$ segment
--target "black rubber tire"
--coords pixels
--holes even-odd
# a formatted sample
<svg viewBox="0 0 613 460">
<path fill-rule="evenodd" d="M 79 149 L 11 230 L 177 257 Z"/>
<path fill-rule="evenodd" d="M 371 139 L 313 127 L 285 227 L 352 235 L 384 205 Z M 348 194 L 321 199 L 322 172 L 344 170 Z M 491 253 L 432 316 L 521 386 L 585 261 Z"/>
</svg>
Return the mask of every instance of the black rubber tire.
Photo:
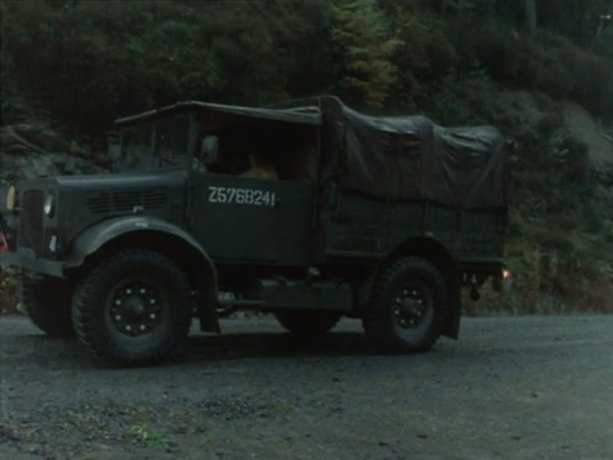
<svg viewBox="0 0 613 460">
<path fill-rule="evenodd" d="M 43 332 L 52 337 L 70 337 L 75 335 L 71 317 L 71 304 L 73 289 L 69 282 L 60 278 L 44 277 L 32 277 L 24 274 L 20 279 L 18 289 L 19 300 L 24 307 L 32 323 Z"/>
<path fill-rule="evenodd" d="M 316 336 L 325 334 L 334 328 L 341 318 L 341 314 L 335 312 L 316 310 L 294 310 L 275 313 L 275 317 L 282 326 L 291 333 L 301 336 Z"/>
<path fill-rule="evenodd" d="M 427 260 L 416 257 L 405 257 L 397 260 L 383 269 L 375 282 L 371 296 L 369 308 L 363 317 L 363 325 L 367 336 L 379 351 L 405 353 L 427 351 L 434 345 L 440 335 L 446 307 L 448 294 L 447 284 L 439 269 Z M 410 320 L 418 321 L 417 326 L 407 327 L 405 316 L 398 315 L 401 291 L 406 295 L 410 289 L 413 293 L 420 291 L 426 299 L 426 305 L 417 320 L 413 315 Z M 406 325 L 400 324 L 401 319 Z"/>
<path fill-rule="evenodd" d="M 95 358 L 107 362 L 126 364 L 141 364 L 155 362 L 173 357 L 180 349 L 188 335 L 191 322 L 192 304 L 190 283 L 183 271 L 174 261 L 163 255 L 153 251 L 141 249 L 133 249 L 111 256 L 104 260 L 85 277 L 77 287 L 72 306 L 74 323 L 78 338 Z M 122 282 L 136 276 L 156 287 L 162 297 L 159 323 L 151 330 L 137 337 L 131 337 L 118 330 L 111 317 L 111 301 L 115 291 Z"/>
</svg>

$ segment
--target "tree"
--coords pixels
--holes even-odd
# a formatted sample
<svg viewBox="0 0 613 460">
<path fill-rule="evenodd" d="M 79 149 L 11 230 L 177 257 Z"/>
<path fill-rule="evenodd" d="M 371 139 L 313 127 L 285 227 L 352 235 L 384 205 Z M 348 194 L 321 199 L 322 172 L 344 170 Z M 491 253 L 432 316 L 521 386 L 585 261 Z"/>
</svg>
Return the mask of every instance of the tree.
<svg viewBox="0 0 613 460">
<path fill-rule="evenodd" d="M 389 92 L 397 77 L 397 69 L 392 61 L 393 55 L 401 42 L 391 34 L 384 13 L 378 6 L 375 0 L 355 0 L 343 4 L 339 7 L 334 9 L 334 24 L 332 30 L 332 39 L 339 47 L 344 58 L 341 68 L 341 85 L 368 106 L 376 108 L 382 107 L 389 96 Z"/>
<path fill-rule="evenodd" d="M 539 19 L 539 25 L 568 37 L 583 44 L 591 42 L 597 33 L 603 17 L 609 14 L 613 14 L 613 0 L 567 0 L 563 3 L 556 0 L 540 0 L 537 2 L 537 11 Z"/>
</svg>

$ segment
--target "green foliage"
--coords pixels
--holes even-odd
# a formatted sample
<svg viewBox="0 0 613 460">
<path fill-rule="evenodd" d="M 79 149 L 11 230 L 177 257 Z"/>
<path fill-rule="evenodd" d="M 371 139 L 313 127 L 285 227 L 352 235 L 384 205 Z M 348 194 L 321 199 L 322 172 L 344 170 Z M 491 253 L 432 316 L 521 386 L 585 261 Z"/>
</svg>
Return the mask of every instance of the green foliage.
<svg viewBox="0 0 613 460">
<path fill-rule="evenodd" d="M 552 117 L 543 121 L 535 138 L 522 139 L 520 160 L 515 176 L 517 190 L 513 211 L 509 257 L 519 278 L 515 287 L 521 292 L 533 311 L 538 311 L 543 294 L 560 305 L 567 303 L 583 304 L 587 308 L 606 311 L 611 307 L 609 294 L 613 292 L 613 216 L 610 211 L 613 207 L 613 192 L 605 187 L 597 172 L 592 170 L 585 146 L 567 132 L 560 118 Z M 598 285 L 598 290 L 594 290 L 594 285 Z"/>
<path fill-rule="evenodd" d="M 340 7 L 334 9 L 335 23 L 331 31 L 333 42 L 339 46 L 343 60 L 340 78 L 342 87 L 347 88 L 349 95 L 354 95 L 363 100 L 368 107 L 382 107 L 388 98 L 390 90 L 396 79 L 397 70 L 392 60 L 392 56 L 401 44 L 400 40 L 391 36 L 385 15 L 374 0 L 355 0 L 342 3 Z"/>
<path fill-rule="evenodd" d="M 601 16 L 607 13 L 613 13 L 613 2 L 610 0 L 565 0 L 563 3 L 556 0 L 541 0 L 538 2 L 538 10 L 541 26 L 555 32 L 568 37 L 582 43 L 589 43 L 593 38 L 599 27 Z"/>
<path fill-rule="evenodd" d="M 606 122 L 613 119 L 613 24 L 603 13 L 613 13 L 613 0 L 523 1 L 487 0 L 269 0 L 265 2 L 239 2 L 160 0 L 107 1 L 65 0 L 14 1 L 0 0 L 1 36 L 0 65 L 2 116 L 8 118 L 24 93 L 36 105 L 50 110 L 63 124 L 76 131 L 101 134 L 110 127 L 113 118 L 181 100 L 194 99 L 244 104 L 265 104 L 280 99 L 327 93 L 341 94 L 354 105 L 399 113 L 421 111 L 443 124 L 495 124 L 519 141 L 515 177 L 517 194 L 513 208 L 509 259 L 518 276 L 515 289 L 533 312 L 544 297 L 604 305 L 613 293 L 613 180 L 591 169 L 586 147 L 567 132 L 555 100 L 572 99 Z M 513 95 L 519 92 L 542 102 L 538 110 L 546 115 L 537 128 L 520 119 Z M 532 2 L 537 6 L 534 25 L 529 21 Z"/>
<path fill-rule="evenodd" d="M 15 313 L 17 305 L 16 296 L 16 286 L 15 279 L 11 277 L 0 269 L 0 314 L 5 313 Z"/>
<path fill-rule="evenodd" d="M 455 69 L 459 62 L 457 51 L 449 39 L 445 22 L 438 16 L 428 12 L 423 12 L 400 7 L 389 13 L 391 29 L 395 31 L 400 43 L 394 57 L 394 61 L 398 70 L 394 93 L 393 104 L 402 108 L 415 106 L 419 100 L 428 98 L 428 89 Z"/>
<path fill-rule="evenodd" d="M 439 1 L 405 0 L 335 0 L 269 0 L 263 9 L 260 3 L 236 2 L 150 0 L 146 1 L 1 1 L 2 24 L 1 79 L 18 85 L 63 118 L 65 124 L 94 132 L 117 116 L 184 99 L 200 99 L 259 104 L 287 97 L 300 97 L 323 92 L 344 93 L 354 104 L 375 107 L 389 106 L 405 111 L 407 107 L 430 108 L 428 100 L 440 93 L 449 98 L 449 88 L 467 80 L 472 88 L 475 64 L 484 68 L 492 81 L 549 94 L 554 97 L 572 97 L 600 116 L 609 117 L 613 104 L 613 73 L 610 54 L 611 23 L 593 24 L 605 2 L 571 3 L 590 19 L 582 27 L 596 39 L 590 47 L 604 56 L 600 58 L 545 30 L 533 38 L 522 33 L 523 3 L 488 0 Z M 551 24 L 550 29 L 565 31 L 564 19 L 549 20 L 560 15 L 558 6 L 539 7 L 540 24 Z M 3 95 L 11 89 L 3 83 Z"/>
<path fill-rule="evenodd" d="M 294 0 L 289 4 L 281 0 L 269 1 L 266 10 L 251 2 L 233 2 L 223 6 L 218 2 L 176 2 L 151 0 L 124 2 L 73 1 L 59 2 L 2 2 L 3 45 L 2 50 L 2 73 L 62 117 L 64 122 L 80 129 L 98 131 L 116 116 L 174 102 L 179 99 L 200 99 L 259 104 L 288 96 L 286 88 L 299 86 L 295 80 L 308 81 L 319 88 L 328 86 L 334 77 L 333 66 L 317 73 L 318 56 L 310 55 L 310 44 L 325 57 L 328 52 L 326 32 L 322 33 L 327 7 L 323 0 Z"/>
<path fill-rule="evenodd" d="M 460 125 L 465 124 L 474 125 L 494 123 L 499 112 L 498 104 L 502 101 L 496 94 L 497 88 L 490 78 L 488 71 L 477 62 L 473 62 L 472 66 L 466 71 L 462 72 L 453 67 L 448 70 L 445 75 L 432 89 L 422 104 L 428 113 L 441 124 L 450 125 Z"/>
</svg>

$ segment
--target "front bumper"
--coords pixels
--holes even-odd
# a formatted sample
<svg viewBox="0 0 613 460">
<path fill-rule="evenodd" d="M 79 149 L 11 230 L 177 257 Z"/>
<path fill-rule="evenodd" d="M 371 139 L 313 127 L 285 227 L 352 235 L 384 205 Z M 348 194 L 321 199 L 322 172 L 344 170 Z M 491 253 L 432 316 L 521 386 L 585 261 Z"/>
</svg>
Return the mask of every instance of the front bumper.
<svg viewBox="0 0 613 460">
<path fill-rule="evenodd" d="M 56 277 L 64 277 L 64 262 L 52 261 L 44 259 L 39 259 L 30 255 L 17 252 L 0 252 L 0 265 L 5 265 L 9 267 Z"/>
</svg>

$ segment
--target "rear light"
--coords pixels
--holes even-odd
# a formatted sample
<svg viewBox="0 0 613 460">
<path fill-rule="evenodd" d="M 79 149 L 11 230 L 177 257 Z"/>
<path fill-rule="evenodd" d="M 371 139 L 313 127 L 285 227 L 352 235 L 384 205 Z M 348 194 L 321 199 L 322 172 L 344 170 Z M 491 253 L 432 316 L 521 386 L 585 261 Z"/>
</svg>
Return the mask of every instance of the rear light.
<svg viewBox="0 0 613 460">
<path fill-rule="evenodd" d="M 512 277 L 512 272 L 507 269 L 502 269 L 499 275 L 492 277 L 492 287 L 496 292 L 500 292 L 509 288 Z"/>
</svg>

